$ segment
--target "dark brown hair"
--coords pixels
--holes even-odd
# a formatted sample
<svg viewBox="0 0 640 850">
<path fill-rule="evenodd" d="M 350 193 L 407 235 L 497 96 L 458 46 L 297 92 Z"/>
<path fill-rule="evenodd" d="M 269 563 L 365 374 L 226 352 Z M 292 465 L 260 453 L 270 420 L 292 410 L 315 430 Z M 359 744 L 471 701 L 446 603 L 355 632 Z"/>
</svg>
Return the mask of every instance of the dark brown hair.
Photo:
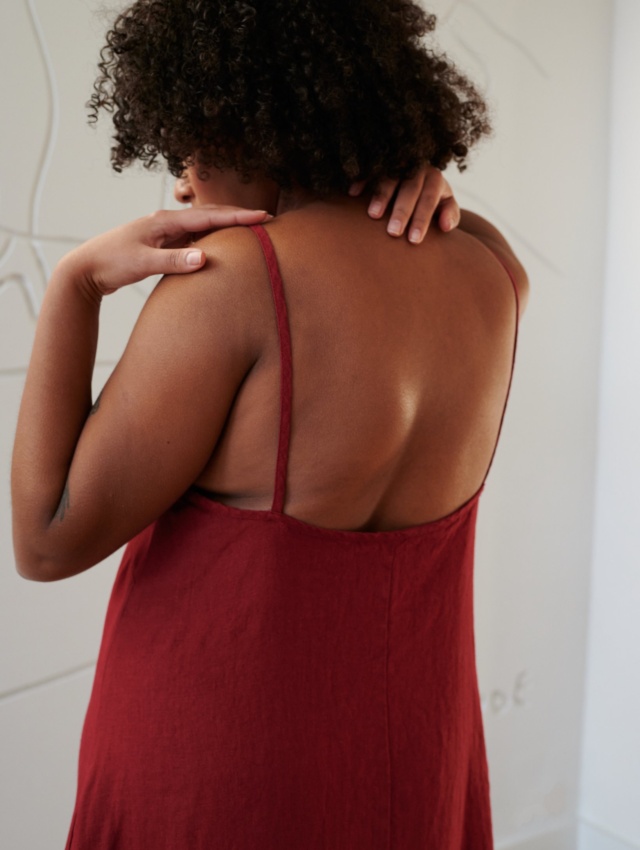
<svg viewBox="0 0 640 850">
<path fill-rule="evenodd" d="M 443 170 L 452 159 L 463 172 L 470 147 L 491 130 L 486 102 L 470 81 L 446 57 L 424 44 L 424 37 L 435 29 L 436 17 L 407 0 L 138 0 L 118 16 L 106 36 L 93 93 L 87 105 L 93 123 L 102 107 L 112 114 L 115 131 L 110 160 L 116 172 L 138 159 L 151 169 L 161 156 L 174 176 L 179 176 L 197 151 L 199 163 L 238 170 L 247 180 L 256 175 L 268 176 L 286 190 L 296 184 L 321 194 L 344 193 L 353 180 L 411 176 L 425 162 Z"/>
</svg>

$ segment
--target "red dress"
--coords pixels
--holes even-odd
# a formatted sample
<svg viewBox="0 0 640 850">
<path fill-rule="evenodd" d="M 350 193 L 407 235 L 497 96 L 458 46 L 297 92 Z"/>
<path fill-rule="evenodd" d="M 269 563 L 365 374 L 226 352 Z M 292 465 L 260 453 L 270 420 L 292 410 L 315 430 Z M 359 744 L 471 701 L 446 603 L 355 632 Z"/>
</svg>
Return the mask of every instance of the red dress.
<svg viewBox="0 0 640 850">
<path fill-rule="evenodd" d="M 474 537 L 480 488 L 466 503 L 444 518 L 397 530 L 365 532 L 319 528 L 283 513 L 291 416 L 291 345 L 282 283 L 273 247 L 264 227 L 255 225 L 270 273 L 281 348 L 281 417 L 274 499 L 270 510 L 239 509 L 219 503 L 195 486 L 128 544 L 113 586 L 80 746 L 77 796 L 65 850 L 490 850 L 493 846 L 488 772 L 474 653 L 473 600 Z"/>
</svg>

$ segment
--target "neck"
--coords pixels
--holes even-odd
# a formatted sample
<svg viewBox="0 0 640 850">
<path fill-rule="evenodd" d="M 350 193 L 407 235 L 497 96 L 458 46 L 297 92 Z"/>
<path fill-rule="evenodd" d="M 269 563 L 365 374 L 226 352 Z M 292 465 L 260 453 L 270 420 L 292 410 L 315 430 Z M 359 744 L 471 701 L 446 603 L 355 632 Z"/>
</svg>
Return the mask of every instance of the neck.
<svg viewBox="0 0 640 850">
<path fill-rule="evenodd" d="M 278 187 L 274 214 L 278 215 L 292 210 L 299 209 L 316 200 L 319 197 L 313 192 L 299 187 L 295 187 L 289 190 L 285 190 Z"/>
</svg>

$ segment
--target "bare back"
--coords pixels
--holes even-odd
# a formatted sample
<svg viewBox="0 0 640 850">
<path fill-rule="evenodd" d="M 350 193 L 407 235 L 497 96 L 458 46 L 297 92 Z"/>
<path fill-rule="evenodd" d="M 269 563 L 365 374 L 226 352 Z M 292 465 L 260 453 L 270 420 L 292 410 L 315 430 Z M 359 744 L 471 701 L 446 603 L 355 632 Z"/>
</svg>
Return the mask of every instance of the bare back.
<svg viewBox="0 0 640 850">
<path fill-rule="evenodd" d="M 284 285 L 292 342 L 293 386 L 291 438 L 285 513 L 317 526 L 365 531 L 388 530 L 429 522 L 449 514 L 476 494 L 487 473 L 497 441 L 511 377 L 517 324 L 517 304 L 513 285 L 500 261 L 476 238 L 459 230 L 445 235 L 433 226 L 420 246 L 386 236 L 383 222 L 370 220 L 356 202 L 318 202 L 279 216 L 266 226 L 274 247 Z M 269 278 L 261 248 L 253 233 L 246 233 L 246 250 L 251 252 L 264 326 L 264 351 L 240 387 L 212 457 L 195 483 L 217 500 L 238 508 L 267 510 L 271 507 L 280 410 L 280 347 Z"/>
</svg>

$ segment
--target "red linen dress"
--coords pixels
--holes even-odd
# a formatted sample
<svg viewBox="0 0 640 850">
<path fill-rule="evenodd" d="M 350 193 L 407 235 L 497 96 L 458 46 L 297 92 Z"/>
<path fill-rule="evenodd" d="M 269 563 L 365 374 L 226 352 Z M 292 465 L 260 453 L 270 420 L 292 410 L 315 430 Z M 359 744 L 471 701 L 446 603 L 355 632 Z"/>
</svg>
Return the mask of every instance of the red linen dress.
<svg viewBox="0 0 640 850">
<path fill-rule="evenodd" d="M 286 303 L 275 254 L 265 228 L 256 225 L 271 279 L 281 350 L 281 414 L 273 503 L 270 510 L 239 509 L 216 502 L 196 485 L 128 544 L 114 582 L 80 745 L 77 796 L 65 850 L 491 850 L 493 846 L 488 770 L 475 662 L 473 612 L 473 568 L 476 516 L 483 485 L 465 504 L 441 519 L 396 530 L 372 532 L 346 531 L 318 527 L 284 514 L 291 415 L 292 362 Z M 518 337 L 516 284 L 516 323 L 511 379 Z"/>
</svg>

